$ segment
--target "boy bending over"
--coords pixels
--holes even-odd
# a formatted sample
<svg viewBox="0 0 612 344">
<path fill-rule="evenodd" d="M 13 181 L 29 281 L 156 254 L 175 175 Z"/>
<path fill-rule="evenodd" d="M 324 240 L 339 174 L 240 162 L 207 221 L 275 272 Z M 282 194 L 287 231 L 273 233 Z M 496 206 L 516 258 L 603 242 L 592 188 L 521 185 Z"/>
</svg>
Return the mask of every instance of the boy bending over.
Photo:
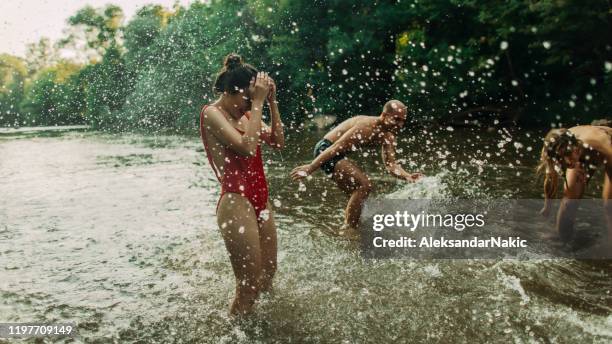
<svg viewBox="0 0 612 344">
<path fill-rule="evenodd" d="M 363 204 L 371 191 L 372 186 L 368 176 L 360 169 L 354 161 L 348 159 L 346 155 L 362 147 L 378 145 L 382 146 L 382 158 L 387 171 L 397 178 L 413 182 L 419 179 L 423 175 L 419 173 L 407 173 L 395 160 L 396 134 L 404 125 L 406 118 L 406 106 L 398 100 L 390 100 L 384 106 L 380 116 L 357 116 L 346 120 L 331 130 L 314 146 L 314 159 L 310 164 L 299 166 L 292 170 L 291 174 L 292 180 L 299 180 L 311 174 L 320 168 L 324 171 L 326 175 L 334 180 L 338 187 L 350 196 L 345 212 L 345 222 L 341 234 L 352 236 L 359 234 L 357 229 Z"/>
</svg>

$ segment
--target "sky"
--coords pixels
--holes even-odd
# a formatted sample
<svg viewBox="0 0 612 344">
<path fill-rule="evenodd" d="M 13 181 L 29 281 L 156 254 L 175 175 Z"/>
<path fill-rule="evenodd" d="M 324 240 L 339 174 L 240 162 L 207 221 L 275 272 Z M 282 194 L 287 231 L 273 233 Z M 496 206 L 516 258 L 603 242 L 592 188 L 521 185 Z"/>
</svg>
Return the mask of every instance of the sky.
<svg viewBox="0 0 612 344">
<path fill-rule="evenodd" d="M 133 16 L 140 7 L 147 4 L 158 4 L 171 8 L 176 1 L 184 6 L 193 1 L 187 0 L 86 0 L 0 0 L 0 52 L 24 57 L 26 49 L 26 44 L 35 42 L 44 37 L 48 37 L 53 42 L 63 37 L 62 32 L 67 26 L 67 19 L 84 6 L 102 7 L 110 3 L 117 5 L 123 9 L 126 21 Z"/>
</svg>

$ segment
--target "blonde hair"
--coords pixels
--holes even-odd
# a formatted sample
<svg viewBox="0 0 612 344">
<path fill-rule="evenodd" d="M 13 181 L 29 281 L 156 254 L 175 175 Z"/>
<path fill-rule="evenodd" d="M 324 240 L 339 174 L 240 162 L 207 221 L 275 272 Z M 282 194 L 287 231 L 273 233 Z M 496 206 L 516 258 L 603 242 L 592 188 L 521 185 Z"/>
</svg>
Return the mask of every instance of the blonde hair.
<svg viewBox="0 0 612 344">
<path fill-rule="evenodd" d="M 578 163 L 586 172 L 586 181 L 590 180 L 596 169 L 600 156 L 597 151 L 593 150 L 590 146 L 586 145 L 580 140 L 569 130 L 565 128 L 551 129 L 544 138 L 544 145 L 541 154 L 540 162 L 537 168 L 537 175 L 544 175 L 544 191 L 547 198 L 557 198 L 558 192 L 558 183 L 559 175 L 563 175 L 567 187 L 566 171 L 568 167 L 565 160 L 576 149 L 586 150 L 580 154 Z"/>
</svg>

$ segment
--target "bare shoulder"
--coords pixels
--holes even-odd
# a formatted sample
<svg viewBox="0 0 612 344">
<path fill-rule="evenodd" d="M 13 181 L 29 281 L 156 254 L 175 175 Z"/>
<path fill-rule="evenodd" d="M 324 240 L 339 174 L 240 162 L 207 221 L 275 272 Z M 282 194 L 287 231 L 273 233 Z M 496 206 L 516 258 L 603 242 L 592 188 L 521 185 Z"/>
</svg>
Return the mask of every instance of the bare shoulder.
<svg viewBox="0 0 612 344">
<path fill-rule="evenodd" d="M 213 106 L 207 106 L 203 109 L 202 114 L 202 120 L 205 124 L 206 122 L 206 127 L 208 128 L 215 122 L 219 123 L 218 122 L 223 120 L 225 118 L 223 114 L 217 107 Z"/>
<path fill-rule="evenodd" d="M 347 119 L 342 122 L 329 132 L 325 137 L 333 142 L 342 136 L 349 131 L 356 131 L 363 135 L 367 133 L 372 130 L 375 117 L 362 115 L 358 115 Z"/>
<path fill-rule="evenodd" d="M 589 145 L 594 149 L 605 155 L 608 159 L 612 159 L 612 129 L 608 127 L 600 126 L 596 126 L 585 125 L 581 126 L 578 126 L 568 129 L 575 134 L 578 139 Z"/>
<path fill-rule="evenodd" d="M 570 131 L 575 133 L 578 132 L 594 132 L 592 133 L 604 131 L 605 132 L 612 132 L 612 128 L 605 126 L 584 125 L 580 125 L 569 128 Z"/>
<path fill-rule="evenodd" d="M 352 118 L 353 122 L 351 123 L 351 127 L 353 127 L 357 128 L 357 130 L 361 131 L 365 131 L 367 132 L 373 130 L 375 126 L 377 117 L 370 116 L 364 115 L 359 115 Z"/>
<path fill-rule="evenodd" d="M 387 141 L 393 141 L 396 139 L 396 135 L 394 132 L 390 131 L 383 131 L 382 134 L 382 138 Z"/>
<path fill-rule="evenodd" d="M 356 123 L 369 125 L 375 122 L 378 117 L 365 115 L 358 115 L 352 118 L 356 121 Z"/>
<path fill-rule="evenodd" d="M 607 126 L 592 126 L 596 128 L 597 128 L 602 131 L 606 132 L 608 135 L 612 134 L 612 128 Z"/>
<path fill-rule="evenodd" d="M 338 138 L 342 136 L 345 132 L 349 130 L 355 126 L 355 117 L 351 117 L 343 121 L 331 129 L 325 136 L 325 138 L 331 140 L 333 143 Z"/>
<path fill-rule="evenodd" d="M 580 139 L 584 141 L 595 141 L 610 142 L 610 135 L 612 135 L 612 128 L 601 126 L 582 125 L 580 126 L 576 126 L 569 129 L 575 135 Z"/>
<path fill-rule="evenodd" d="M 340 126 L 347 129 L 359 124 L 360 123 L 363 121 L 363 116 L 353 116 L 341 122 L 339 126 Z"/>
<path fill-rule="evenodd" d="M 372 116 L 361 115 L 357 115 L 350 118 L 356 122 L 361 122 L 366 121 Z"/>
</svg>

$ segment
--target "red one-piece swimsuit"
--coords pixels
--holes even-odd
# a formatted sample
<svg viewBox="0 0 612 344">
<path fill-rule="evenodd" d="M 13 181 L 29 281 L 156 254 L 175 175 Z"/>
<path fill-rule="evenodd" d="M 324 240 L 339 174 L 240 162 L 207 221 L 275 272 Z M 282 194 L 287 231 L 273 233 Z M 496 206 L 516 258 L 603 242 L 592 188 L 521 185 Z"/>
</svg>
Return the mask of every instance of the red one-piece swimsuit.
<svg viewBox="0 0 612 344">
<path fill-rule="evenodd" d="M 255 156 L 245 156 L 237 153 L 231 149 L 224 147 L 225 162 L 223 168 L 223 175 L 221 176 L 217 167 L 214 163 L 208 144 L 206 137 L 206 131 L 204 125 L 204 112 L 208 105 L 205 105 L 200 112 L 200 133 L 209 162 L 217 178 L 221 184 L 221 193 L 219 201 L 224 194 L 229 193 L 235 193 L 246 197 L 253 207 L 255 211 L 258 221 L 265 220 L 265 217 L 260 216 L 267 206 L 268 196 L 268 186 L 264 172 L 260 145 L 258 144 Z M 242 135 L 245 133 L 235 128 Z M 245 114 L 249 118 L 250 112 Z"/>
</svg>

